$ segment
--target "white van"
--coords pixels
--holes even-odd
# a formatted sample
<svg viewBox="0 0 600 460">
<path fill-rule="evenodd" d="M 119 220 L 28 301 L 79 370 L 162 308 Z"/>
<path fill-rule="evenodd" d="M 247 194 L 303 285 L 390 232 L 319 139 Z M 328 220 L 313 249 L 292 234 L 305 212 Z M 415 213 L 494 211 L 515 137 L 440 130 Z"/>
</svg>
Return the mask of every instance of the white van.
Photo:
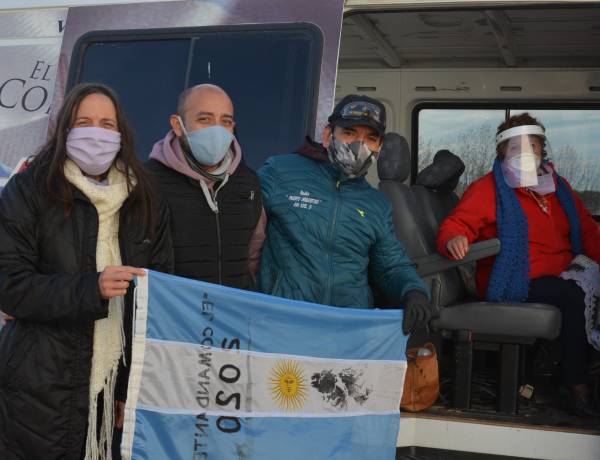
<svg viewBox="0 0 600 460">
<path fill-rule="evenodd" d="M 495 149 L 494 136 L 498 125 L 512 114 L 528 112 L 545 123 L 558 171 L 570 180 L 592 214 L 600 216 L 600 160 L 596 146 L 600 141 L 600 2 L 444 2 L 346 1 L 335 99 L 357 91 L 384 101 L 390 122 L 388 129 L 402 134 L 410 145 L 412 166 L 409 182 L 414 183 L 420 170 L 429 164 L 437 151 L 447 149 L 461 157 L 467 167 L 455 191 L 459 196 L 467 185 L 491 170 Z M 562 409 L 555 373 L 561 359 L 553 341 L 534 337 L 518 339 L 475 332 L 466 336 L 458 330 L 443 331 L 441 370 L 442 396 L 432 408 L 420 414 L 404 414 L 399 444 L 413 447 L 400 449 L 415 458 L 472 458 L 454 453 L 441 453 L 435 449 L 466 451 L 524 458 L 597 458 L 600 453 L 599 421 L 574 417 Z M 397 233 L 410 250 L 415 238 L 408 223 L 395 221 Z M 589 372 L 596 382 L 600 368 L 596 363 Z M 428 280 L 447 284 L 448 278 L 434 276 Z M 369 173 L 372 184 L 379 183 L 375 169 Z M 469 279 L 463 271 L 456 279 L 459 283 Z"/>
<path fill-rule="evenodd" d="M 98 79 L 117 87 L 136 129 L 142 156 L 161 133 L 177 94 L 196 72 L 214 72 L 216 62 L 199 53 L 189 59 L 189 43 L 202 43 L 228 57 L 244 42 L 247 56 L 255 55 L 268 42 L 284 43 L 260 62 L 245 62 L 249 73 L 240 74 L 238 68 L 227 70 L 224 81 L 244 118 L 239 132 L 250 166 L 259 167 L 268 155 L 291 151 L 306 133 L 313 134 L 321 128 L 317 113 L 324 81 L 335 88 L 335 101 L 348 94 L 365 94 L 383 101 L 388 112 L 388 129 L 405 137 L 410 168 L 397 176 L 373 167 L 367 176 L 374 187 L 393 180 L 410 187 L 438 150 L 450 150 L 464 161 L 466 168 L 454 193 L 458 196 L 472 182 L 490 170 L 495 153 L 494 135 L 498 124 L 515 113 L 528 112 L 545 123 L 557 168 L 571 183 L 595 218 L 600 216 L 600 72 L 600 1 L 457 1 L 345 0 L 336 74 L 320 72 L 324 46 L 337 39 L 310 23 L 249 24 L 158 29 L 133 28 L 107 32 L 89 28 L 73 47 L 66 85 Z M 490 329 L 462 329 L 458 326 L 434 333 L 440 356 L 441 392 L 438 402 L 422 413 L 403 413 L 397 459 L 493 459 L 516 458 L 557 459 L 600 459 L 600 421 L 573 416 L 562 407 L 555 375 L 561 360 L 551 333 L 520 334 L 490 333 Z M 452 278 L 432 272 L 426 278 L 442 308 L 450 294 L 466 302 L 471 268 L 465 265 Z M 15 1 L 0 5 L 0 20 L 6 9 L 18 7 L 44 15 L 84 4 L 135 2 Z M 415 258 L 426 261 L 427 236 L 422 236 L 424 247 L 412 248 L 416 235 L 405 237 L 408 223 L 396 218 L 397 234 Z M 600 356 L 589 370 L 596 397 L 600 399 Z M 256 103 L 244 98 L 261 91 L 265 93 L 262 118 L 255 117 Z M 184 66 L 188 70 L 181 75 L 151 63 L 158 62 Z M 253 69 L 263 74 L 249 85 Z M 153 95 L 152 112 L 143 95 Z M 285 59 L 292 72 L 279 72 Z"/>
</svg>

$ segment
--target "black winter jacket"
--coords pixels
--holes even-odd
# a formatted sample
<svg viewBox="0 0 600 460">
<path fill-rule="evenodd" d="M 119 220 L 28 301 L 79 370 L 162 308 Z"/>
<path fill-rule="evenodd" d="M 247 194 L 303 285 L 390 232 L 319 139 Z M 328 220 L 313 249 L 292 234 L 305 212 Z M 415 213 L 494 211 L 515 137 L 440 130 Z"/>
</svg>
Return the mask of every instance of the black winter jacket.
<svg viewBox="0 0 600 460">
<path fill-rule="evenodd" d="M 70 216 L 65 217 L 62 206 L 45 203 L 43 192 L 33 178 L 33 167 L 10 180 L 0 196 L 0 310 L 14 317 L 0 332 L 0 456 L 1 460 L 68 459 L 80 460 L 87 430 L 89 386 L 93 348 L 93 322 L 108 315 L 108 301 L 101 300 L 96 269 L 96 249 L 98 226 L 98 216 L 95 208 L 79 190 L 73 188 L 75 200 Z M 157 211 L 155 237 L 150 241 L 145 230 L 127 224 L 126 216 L 128 204 L 127 199 L 121 208 L 119 238 L 123 264 L 168 272 L 172 271 L 173 258 L 167 211 L 164 205 Z M 125 300 L 124 326 L 130 347 L 132 312 L 132 288 Z M 127 372 L 120 368 L 117 385 L 117 398 L 123 400 L 126 386 Z"/>
<path fill-rule="evenodd" d="M 241 162 L 226 184 L 219 190 L 217 195 L 218 213 L 212 211 L 198 182 L 168 167 L 159 161 L 151 159 L 145 165 L 156 185 L 160 195 L 164 198 L 170 208 L 171 226 L 175 258 L 175 275 L 242 289 L 249 289 L 253 286 L 248 266 L 249 244 L 262 212 L 262 202 L 259 179 L 255 172 Z"/>
</svg>

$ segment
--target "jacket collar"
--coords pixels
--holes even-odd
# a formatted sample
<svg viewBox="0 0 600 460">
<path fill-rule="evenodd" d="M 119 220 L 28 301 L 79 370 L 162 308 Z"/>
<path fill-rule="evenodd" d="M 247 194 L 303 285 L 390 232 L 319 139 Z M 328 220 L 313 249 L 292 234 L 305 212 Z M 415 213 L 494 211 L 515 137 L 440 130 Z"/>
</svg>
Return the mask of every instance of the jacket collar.
<svg viewBox="0 0 600 460">
<path fill-rule="evenodd" d="M 301 155 L 309 158 L 317 162 L 322 163 L 329 163 L 329 160 L 327 151 L 322 144 L 318 143 L 314 141 L 308 136 L 306 135 L 304 144 L 298 149 L 297 153 Z"/>
</svg>

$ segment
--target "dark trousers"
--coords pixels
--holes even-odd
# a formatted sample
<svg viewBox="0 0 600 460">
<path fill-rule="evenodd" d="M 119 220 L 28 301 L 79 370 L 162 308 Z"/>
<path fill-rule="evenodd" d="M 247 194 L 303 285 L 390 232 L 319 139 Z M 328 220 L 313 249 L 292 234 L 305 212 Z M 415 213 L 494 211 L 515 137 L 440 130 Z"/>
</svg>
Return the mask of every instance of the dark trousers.
<svg viewBox="0 0 600 460">
<path fill-rule="evenodd" d="M 561 345 L 561 371 L 563 383 L 568 384 L 579 384 L 587 382 L 587 372 L 591 348 L 588 343 L 585 328 L 585 318 L 584 313 L 585 307 L 583 290 L 573 280 L 565 280 L 558 277 L 549 276 L 535 279 L 530 282 L 529 295 L 527 301 L 555 305 L 562 313 L 562 326 L 559 340 Z"/>
</svg>

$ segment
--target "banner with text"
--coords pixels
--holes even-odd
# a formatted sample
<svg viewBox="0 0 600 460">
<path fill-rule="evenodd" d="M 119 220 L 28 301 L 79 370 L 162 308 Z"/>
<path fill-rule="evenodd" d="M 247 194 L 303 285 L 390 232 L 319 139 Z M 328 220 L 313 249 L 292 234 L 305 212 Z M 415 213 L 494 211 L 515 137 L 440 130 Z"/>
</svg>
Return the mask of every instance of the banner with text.
<svg viewBox="0 0 600 460">
<path fill-rule="evenodd" d="M 34 154 L 46 139 L 49 116 L 55 85 L 63 32 L 66 23 L 67 9 L 58 9 L 0 12 L 0 90 L 0 164 L 12 169 L 21 158 Z"/>
</svg>

